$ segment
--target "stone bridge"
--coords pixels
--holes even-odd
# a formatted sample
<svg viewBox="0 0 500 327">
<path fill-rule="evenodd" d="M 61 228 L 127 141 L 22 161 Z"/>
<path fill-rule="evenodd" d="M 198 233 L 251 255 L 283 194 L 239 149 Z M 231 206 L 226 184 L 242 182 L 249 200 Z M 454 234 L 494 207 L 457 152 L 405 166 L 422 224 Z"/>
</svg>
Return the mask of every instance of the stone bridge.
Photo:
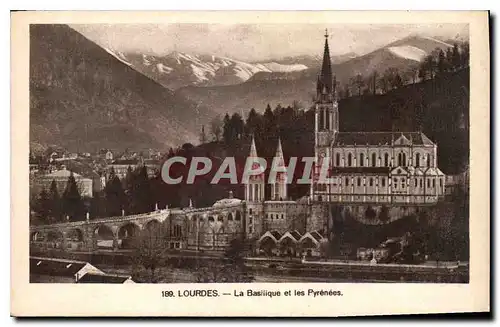
<svg viewBox="0 0 500 327">
<path fill-rule="evenodd" d="M 162 228 L 166 233 L 170 248 L 174 249 L 211 250 L 221 250 L 227 247 L 231 240 L 240 235 L 244 235 L 246 222 L 245 217 L 244 203 L 221 207 L 173 209 L 164 209 L 142 214 L 94 219 L 82 221 L 30 226 L 30 248 L 41 253 L 50 249 L 59 249 L 67 251 L 83 251 L 88 252 L 103 249 L 116 251 L 122 249 L 131 249 L 134 239 L 142 230 L 156 230 Z"/>
</svg>

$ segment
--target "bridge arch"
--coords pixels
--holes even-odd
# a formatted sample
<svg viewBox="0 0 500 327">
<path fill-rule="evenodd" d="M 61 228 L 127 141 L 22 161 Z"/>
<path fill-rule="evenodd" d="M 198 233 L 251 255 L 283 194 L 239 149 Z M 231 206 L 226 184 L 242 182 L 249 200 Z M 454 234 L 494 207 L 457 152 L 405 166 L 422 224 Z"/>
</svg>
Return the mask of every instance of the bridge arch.
<svg viewBox="0 0 500 327">
<path fill-rule="evenodd" d="M 139 236 L 140 232 L 140 227 L 136 224 L 132 222 L 127 222 L 129 223 L 124 224 L 120 227 L 119 228 L 117 232 L 119 247 L 122 248 L 132 248 L 134 245 L 135 238 Z"/>
<path fill-rule="evenodd" d="M 40 231 L 35 231 L 30 234 L 30 240 L 36 242 L 40 242 L 45 240 L 45 238 L 46 238 L 44 233 Z"/>
<path fill-rule="evenodd" d="M 79 242 L 83 242 L 84 240 L 84 235 L 83 231 L 79 228 L 71 228 L 73 229 L 69 229 L 66 233 L 66 238 L 68 241 Z"/>
<path fill-rule="evenodd" d="M 54 248 L 59 249 L 57 248 L 62 248 L 64 243 L 64 235 L 61 231 L 55 230 L 51 230 L 47 232 L 46 237 L 48 244 L 47 244 L 49 248 Z"/>
<path fill-rule="evenodd" d="M 95 247 L 100 248 L 113 248 L 114 244 L 113 245 L 115 235 L 112 229 L 108 226 L 104 224 L 95 227 L 94 232 L 93 234 Z"/>
<path fill-rule="evenodd" d="M 161 223 L 159 220 L 155 219 L 152 219 L 150 220 L 144 224 L 144 230 L 149 231 L 157 230 L 161 227 Z"/>
</svg>

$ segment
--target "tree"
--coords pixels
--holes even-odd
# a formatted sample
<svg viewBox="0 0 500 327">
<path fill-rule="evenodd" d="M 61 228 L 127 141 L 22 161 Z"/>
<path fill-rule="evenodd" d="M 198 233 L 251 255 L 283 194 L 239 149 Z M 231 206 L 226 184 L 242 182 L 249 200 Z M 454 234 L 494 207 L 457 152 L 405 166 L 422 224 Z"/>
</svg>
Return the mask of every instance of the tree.
<svg viewBox="0 0 500 327">
<path fill-rule="evenodd" d="M 344 98 L 349 98 L 351 96 L 349 86 L 347 83 L 344 87 Z"/>
<path fill-rule="evenodd" d="M 452 47 L 448 47 L 446 51 L 446 61 L 447 65 L 446 66 L 448 71 L 452 70 L 452 66 L 453 66 L 452 60 L 453 54 Z"/>
<path fill-rule="evenodd" d="M 252 108 L 249 113 L 246 122 L 245 127 L 247 135 L 252 135 L 250 134 L 256 135 L 260 134 L 260 130 L 261 118 L 254 108 Z"/>
<path fill-rule="evenodd" d="M 470 51 L 470 47 L 469 42 L 466 41 L 462 43 L 460 47 L 460 55 L 461 66 L 464 67 L 468 67 L 469 65 Z"/>
<path fill-rule="evenodd" d="M 427 55 L 423 60 L 420 67 L 419 73 L 419 77 L 423 80 L 433 79 L 435 75 L 435 69 L 436 63 L 434 58 L 433 55 Z"/>
<path fill-rule="evenodd" d="M 452 61 L 451 59 L 452 66 L 454 70 L 458 70 L 460 67 L 461 61 L 459 49 L 457 43 L 455 43 L 453 44 L 452 53 Z"/>
<path fill-rule="evenodd" d="M 168 258 L 167 253 L 169 246 L 168 232 L 164 225 L 153 227 L 143 229 L 133 240 L 133 250 L 131 258 L 132 262 L 135 266 L 144 268 L 148 273 L 147 282 L 152 283 L 157 283 L 157 278 L 156 273 L 158 269 L 166 264 Z"/>
<path fill-rule="evenodd" d="M 383 93 L 387 93 L 389 91 L 390 85 L 389 81 L 389 77 L 386 72 L 385 74 L 384 72 L 383 76 L 382 76 L 378 79 L 377 86 Z"/>
<path fill-rule="evenodd" d="M 62 213 L 61 200 L 58 191 L 56 183 L 54 179 L 51 183 L 49 191 L 50 211 L 49 215 L 50 219 L 49 218 L 50 222 L 55 221 L 53 222 L 58 222 L 62 220 Z"/>
<path fill-rule="evenodd" d="M 362 88 L 364 87 L 365 83 L 361 74 L 358 74 L 352 78 L 351 79 L 351 85 L 352 85 L 357 88 L 358 92 L 358 96 L 362 95 L 361 94 Z"/>
<path fill-rule="evenodd" d="M 154 198 L 153 198 L 146 166 L 143 165 L 134 172 L 134 176 L 133 183 L 131 205 L 132 203 L 132 213 L 143 213 L 152 211 Z"/>
<path fill-rule="evenodd" d="M 205 127 L 203 124 L 202 127 L 200 134 L 200 143 L 202 144 L 206 143 L 206 138 Z"/>
<path fill-rule="evenodd" d="M 71 172 L 68 178 L 67 184 L 64 192 L 62 197 L 63 209 L 64 214 L 68 216 L 71 220 L 76 220 L 81 218 L 83 213 L 83 204 L 73 172 Z"/>
<path fill-rule="evenodd" d="M 108 179 L 104 192 L 106 197 L 106 207 L 107 215 L 112 216 L 116 216 L 121 215 L 121 212 L 125 198 L 125 194 L 120 179 L 117 177 L 113 168 L 112 167 Z"/>
<path fill-rule="evenodd" d="M 439 75 L 443 75 L 445 73 L 447 64 L 444 51 L 441 48 L 438 53 L 437 64 L 437 71 Z"/>
<path fill-rule="evenodd" d="M 222 136 L 223 127 L 223 123 L 221 119 L 220 115 L 218 115 L 212 119 L 210 123 L 210 132 L 212 135 L 213 139 L 218 143 Z"/>
<path fill-rule="evenodd" d="M 35 212 L 37 212 L 38 218 L 42 223 L 50 223 L 49 219 L 50 215 L 50 201 L 49 196 L 45 189 L 46 188 L 43 188 L 38 197 L 35 206 Z"/>
<path fill-rule="evenodd" d="M 198 282 L 208 283 L 211 282 L 215 283 L 220 282 L 238 283 L 245 282 L 250 282 L 254 280 L 251 270 L 244 265 L 245 242 L 240 236 L 230 241 L 230 245 L 225 252 L 222 262 L 209 261 L 205 266 L 201 267 L 197 270 L 196 278 Z"/>
<path fill-rule="evenodd" d="M 236 113 L 235 113 L 231 116 L 230 123 L 230 135 L 231 135 L 230 139 L 231 141 L 235 141 L 241 139 L 244 132 L 244 124 L 243 119 L 240 114 Z"/>
<path fill-rule="evenodd" d="M 262 137 L 265 139 L 273 139 L 276 135 L 277 127 L 276 122 L 276 118 L 269 104 L 268 104 L 265 110 L 263 117 L 263 133 Z"/>
<path fill-rule="evenodd" d="M 367 83 L 368 87 L 368 88 L 373 95 L 374 95 L 378 92 L 377 91 L 378 74 L 376 70 L 371 74 L 369 75 Z"/>
<path fill-rule="evenodd" d="M 232 129 L 231 125 L 231 121 L 230 117 L 228 113 L 226 113 L 224 117 L 223 124 L 223 137 L 225 142 L 227 143 L 231 143 Z"/>
</svg>

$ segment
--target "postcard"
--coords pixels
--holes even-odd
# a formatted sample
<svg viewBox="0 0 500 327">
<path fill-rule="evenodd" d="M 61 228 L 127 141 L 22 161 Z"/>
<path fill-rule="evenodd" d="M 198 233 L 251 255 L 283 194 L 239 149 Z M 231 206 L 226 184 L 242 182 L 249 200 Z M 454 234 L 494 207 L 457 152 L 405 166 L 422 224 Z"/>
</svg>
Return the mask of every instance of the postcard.
<svg viewBox="0 0 500 327">
<path fill-rule="evenodd" d="M 12 12 L 12 119 L 11 314 L 15 316 L 238 316 L 316 317 L 469 312 L 489 312 L 490 254 L 489 35 L 488 12 L 373 12 L 367 11 L 211 12 L 27 12 Z"/>
</svg>

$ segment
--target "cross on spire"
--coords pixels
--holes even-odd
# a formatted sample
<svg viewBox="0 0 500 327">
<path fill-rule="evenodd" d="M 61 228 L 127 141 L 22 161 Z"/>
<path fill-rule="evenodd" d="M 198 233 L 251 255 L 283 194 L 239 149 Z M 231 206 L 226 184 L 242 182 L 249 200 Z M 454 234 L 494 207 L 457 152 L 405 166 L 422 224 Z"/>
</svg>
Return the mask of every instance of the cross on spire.
<svg viewBox="0 0 500 327">
<path fill-rule="evenodd" d="M 329 34 L 328 36 L 328 31 L 329 30 L 325 29 L 325 36 L 324 34 L 325 38 L 328 38 Z"/>
</svg>

